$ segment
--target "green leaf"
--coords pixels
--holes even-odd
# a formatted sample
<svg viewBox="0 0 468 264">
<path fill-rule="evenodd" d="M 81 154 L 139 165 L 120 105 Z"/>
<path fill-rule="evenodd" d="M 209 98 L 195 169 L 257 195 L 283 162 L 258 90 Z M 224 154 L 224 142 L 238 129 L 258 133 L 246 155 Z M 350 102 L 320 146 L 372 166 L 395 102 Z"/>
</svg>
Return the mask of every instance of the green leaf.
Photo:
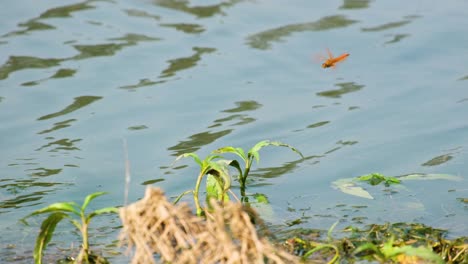
<svg viewBox="0 0 468 264">
<path fill-rule="evenodd" d="M 173 164 L 175 163 L 179 160 L 183 158 L 190 157 L 192 157 L 197 164 L 201 167 L 202 167 L 202 162 L 198 155 L 195 153 L 186 153 L 179 155 L 175 160 L 173 163 Z"/>
<path fill-rule="evenodd" d="M 270 142 L 270 145 L 277 146 L 286 147 L 290 149 L 294 152 L 301 156 L 301 158 L 304 158 L 303 154 L 297 149 L 292 146 L 291 145 L 276 141 L 272 142 Z"/>
<path fill-rule="evenodd" d="M 265 140 L 259 142 L 250 149 L 248 153 L 248 157 L 254 157 L 256 160 L 258 164 L 259 160 L 259 156 L 258 152 L 259 152 L 261 148 L 268 146 L 275 146 L 286 147 L 290 149 L 295 152 L 301 156 L 301 158 L 304 158 L 303 154 L 300 151 L 293 147 L 288 144 L 283 143 L 278 141 L 273 141 Z"/>
<path fill-rule="evenodd" d="M 270 143 L 270 141 L 268 140 L 265 140 L 261 141 L 256 144 L 250 149 L 248 153 L 252 153 L 257 152 L 262 148 L 269 145 Z"/>
<path fill-rule="evenodd" d="M 247 158 L 243 149 L 241 148 L 235 148 L 231 146 L 228 146 L 217 149 L 211 153 L 219 153 L 217 154 L 226 153 L 232 153 L 237 155 L 245 161 Z"/>
<path fill-rule="evenodd" d="M 207 195 L 206 199 L 209 205 L 209 202 L 210 198 L 214 198 L 219 201 L 229 201 L 229 197 L 226 193 L 225 191 L 224 184 L 225 184 L 219 175 L 214 171 L 211 171 L 214 173 L 211 173 L 207 174 L 206 187 Z"/>
<path fill-rule="evenodd" d="M 79 208 L 77 204 L 73 202 L 61 202 L 59 203 L 55 203 L 41 209 L 35 211 L 30 215 L 36 215 L 45 213 L 56 212 L 70 212 L 75 214 L 79 216 L 81 214 L 80 213 L 77 208 Z"/>
<path fill-rule="evenodd" d="M 253 195 L 254 199 L 258 202 L 256 203 L 268 204 L 270 203 L 267 196 L 265 194 L 257 193 Z"/>
<path fill-rule="evenodd" d="M 339 221 L 337 221 L 328 229 L 327 234 L 327 238 L 329 242 L 332 242 L 333 241 L 332 234 L 333 231 L 336 226 L 338 225 Z"/>
<path fill-rule="evenodd" d="M 335 189 L 339 189 L 341 192 L 359 197 L 370 199 L 374 199 L 366 190 L 361 187 L 357 186 L 353 181 L 353 179 L 347 178 L 345 179 L 340 179 L 333 182 L 332 183 L 332 187 Z"/>
<path fill-rule="evenodd" d="M 364 251 L 369 250 L 373 252 L 383 259 L 387 258 L 386 257 L 378 247 L 372 243 L 368 242 L 358 247 L 354 252 L 354 254 L 357 254 Z"/>
<path fill-rule="evenodd" d="M 381 183 L 382 182 L 384 182 L 385 185 L 388 186 L 391 184 L 398 184 L 402 182 L 398 179 L 394 177 L 385 176 L 379 173 L 374 173 L 370 174 L 364 175 L 356 178 L 358 179 L 356 180 L 368 182 L 371 185 L 377 185 Z"/>
<path fill-rule="evenodd" d="M 420 246 L 420 247 L 419 247 L 404 246 L 400 248 L 400 253 L 410 256 L 415 256 L 423 259 L 442 264 L 445 263 L 439 255 L 438 255 L 430 249 L 425 247 Z"/>
<path fill-rule="evenodd" d="M 242 169 L 238 161 L 236 160 L 232 160 L 229 162 L 229 166 L 236 168 L 239 174 L 239 180 L 243 175 Z"/>
<path fill-rule="evenodd" d="M 43 252 L 46 248 L 52 237 L 56 226 L 66 215 L 65 213 L 61 212 L 56 212 L 49 215 L 42 223 L 40 232 L 36 240 L 33 257 L 36 264 L 42 264 L 42 258 Z"/>
<path fill-rule="evenodd" d="M 83 204 L 81 208 L 81 211 L 84 212 L 89 203 L 90 202 L 94 199 L 105 194 L 107 194 L 107 192 L 97 192 L 93 193 L 87 196 L 86 197 Z"/>
<path fill-rule="evenodd" d="M 231 188 L 231 177 L 228 167 L 234 162 L 231 160 L 219 160 L 215 162 L 220 165 L 220 176 L 223 182 L 223 191 L 226 192 Z"/>
<path fill-rule="evenodd" d="M 222 192 L 222 187 L 216 178 L 217 177 L 212 174 L 208 174 L 206 180 L 206 199 L 208 203 L 210 199 L 213 198 L 219 201 L 221 199 L 223 191 Z"/>
<path fill-rule="evenodd" d="M 107 208 L 102 208 L 94 211 L 90 213 L 87 217 L 87 219 L 88 221 L 94 217 L 95 216 L 108 213 L 113 213 L 117 214 L 119 213 L 119 209 L 116 207 L 105 207 Z"/>
</svg>

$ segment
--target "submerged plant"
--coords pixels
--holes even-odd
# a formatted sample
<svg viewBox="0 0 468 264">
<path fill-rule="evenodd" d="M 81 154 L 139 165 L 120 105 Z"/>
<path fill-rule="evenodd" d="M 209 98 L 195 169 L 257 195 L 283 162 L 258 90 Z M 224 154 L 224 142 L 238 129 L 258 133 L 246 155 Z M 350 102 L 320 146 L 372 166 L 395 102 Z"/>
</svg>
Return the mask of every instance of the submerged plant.
<svg viewBox="0 0 468 264">
<path fill-rule="evenodd" d="M 29 216 L 41 214 L 50 213 L 48 217 L 42 222 L 40 232 L 37 237 L 34 252 L 34 260 L 36 264 L 41 264 L 44 250 L 45 250 L 53 235 L 56 226 L 62 219 L 66 218 L 79 230 L 82 238 L 82 243 L 80 252 L 76 260 L 77 263 L 90 263 L 91 258 L 95 259 L 100 257 L 92 255 L 89 248 L 88 233 L 88 229 L 91 219 L 98 215 L 109 213 L 118 213 L 118 209 L 115 207 L 108 207 L 96 210 L 90 213 L 86 214 L 85 211 L 89 203 L 94 199 L 99 196 L 106 194 L 106 192 L 97 192 L 87 196 L 81 206 L 74 202 L 65 202 L 55 203 L 34 212 Z M 102 257 L 101 259 L 99 263 L 105 263 Z"/>
<path fill-rule="evenodd" d="M 186 194 L 192 193 L 198 216 L 203 213 L 199 198 L 199 193 L 201 184 L 203 177 L 207 176 L 206 185 L 207 195 L 207 199 L 212 197 L 219 201 L 225 201 L 229 200 L 228 191 L 232 194 L 231 187 L 231 176 L 229 172 L 229 165 L 238 171 L 238 180 L 240 185 L 241 195 L 243 198 L 245 195 L 246 185 L 246 181 L 254 159 L 258 162 L 260 158 L 259 153 L 260 149 L 267 146 L 276 146 L 287 147 L 298 154 L 303 157 L 302 153 L 295 148 L 287 144 L 281 142 L 265 140 L 257 143 L 247 153 L 241 148 L 237 148 L 230 146 L 220 148 L 214 151 L 204 159 L 202 161 L 196 153 L 185 153 L 177 157 L 176 161 L 182 158 L 192 157 L 196 163 L 201 167 L 196 181 L 195 188 L 187 191 L 178 196 L 174 203 L 176 203 Z M 240 157 L 245 165 L 243 169 L 239 161 L 235 160 L 228 160 L 218 154 L 232 153 Z"/>
</svg>

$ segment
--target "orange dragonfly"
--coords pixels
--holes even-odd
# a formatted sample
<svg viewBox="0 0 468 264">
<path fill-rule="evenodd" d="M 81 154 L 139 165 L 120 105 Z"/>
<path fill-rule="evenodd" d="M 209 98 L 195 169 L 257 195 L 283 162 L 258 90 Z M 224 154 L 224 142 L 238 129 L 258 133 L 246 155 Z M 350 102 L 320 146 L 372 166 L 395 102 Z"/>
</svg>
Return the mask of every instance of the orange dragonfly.
<svg viewBox="0 0 468 264">
<path fill-rule="evenodd" d="M 342 61 L 346 59 L 350 54 L 349 53 L 345 53 L 337 57 L 333 57 L 333 56 L 329 49 L 327 49 L 328 56 L 329 56 L 328 58 L 324 58 L 325 60 L 322 65 L 322 68 L 328 68 L 332 67 L 335 68 L 337 63 Z"/>
</svg>

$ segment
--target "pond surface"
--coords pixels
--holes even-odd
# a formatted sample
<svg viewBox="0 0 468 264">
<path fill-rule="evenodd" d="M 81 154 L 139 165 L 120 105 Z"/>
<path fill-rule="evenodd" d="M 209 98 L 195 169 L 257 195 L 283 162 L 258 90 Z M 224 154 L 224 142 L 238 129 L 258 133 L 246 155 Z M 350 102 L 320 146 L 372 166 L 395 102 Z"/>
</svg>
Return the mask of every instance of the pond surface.
<svg viewBox="0 0 468 264">
<path fill-rule="evenodd" d="M 247 148 L 264 139 L 277 140 L 293 145 L 307 157 L 303 160 L 285 148 L 266 148 L 261 150 L 261 160 L 252 172 L 247 193 L 263 193 L 269 198 L 273 210 L 264 210 L 263 215 L 271 224 L 297 227 L 327 229 L 339 219 L 338 230 L 350 225 L 392 222 L 417 222 L 448 230 L 451 236 L 468 236 L 468 208 L 461 198 L 468 198 L 468 1 L 378 1 L 356 0 L 332 1 L 176 1 L 172 0 L 116 1 L 8 1 L 3 1 L 0 13 L 0 228 L 0 262 L 31 263 L 32 247 L 43 217 L 32 218 L 27 226 L 19 222 L 22 217 L 53 202 L 82 200 L 86 195 L 98 191 L 111 192 L 95 200 L 92 208 L 123 205 L 125 187 L 123 138 L 127 141 L 132 174 L 128 199 L 133 202 L 142 197 L 146 185 L 160 186 L 172 197 L 193 187 L 198 167 L 190 159 L 168 168 L 178 154 L 195 151 L 202 156 L 217 148 L 228 145 Z M 403 181 L 403 188 L 389 191 L 379 186 L 364 187 L 375 199 L 367 199 L 343 193 L 331 186 L 334 181 L 373 172 L 394 176 L 413 173 L 446 174 L 457 179 Z M 103 216 L 91 226 L 92 242 L 105 246 L 105 254 L 115 263 L 129 262 L 114 245 L 117 238 L 119 222 L 115 216 Z M 69 233 L 70 225 L 59 225 L 52 249 L 77 250 L 80 236 Z M 334 69 L 323 69 L 315 59 L 318 54 L 325 54 L 328 47 L 336 56 L 346 52 L 352 55 Z"/>
</svg>

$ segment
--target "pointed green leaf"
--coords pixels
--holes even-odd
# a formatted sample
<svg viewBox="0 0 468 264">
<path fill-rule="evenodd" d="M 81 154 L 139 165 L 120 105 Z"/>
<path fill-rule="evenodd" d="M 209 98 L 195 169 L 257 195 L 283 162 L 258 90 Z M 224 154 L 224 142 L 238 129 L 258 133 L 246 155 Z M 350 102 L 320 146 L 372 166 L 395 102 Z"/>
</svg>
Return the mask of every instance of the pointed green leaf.
<svg viewBox="0 0 468 264">
<path fill-rule="evenodd" d="M 223 181 L 223 191 L 226 192 L 230 189 L 231 185 L 231 176 L 229 172 L 228 166 L 234 161 L 231 160 L 218 160 L 216 163 L 220 165 L 221 169 L 220 170 L 220 175 L 219 175 Z"/>
<path fill-rule="evenodd" d="M 42 264 L 42 256 L 43 252 L 46 248 L 52 237 L 56 226 L 67 214 L 60 212 L 56 212 L 49 215 L 42 223 L 39 235 L 37 237 L 33 256 L 36 264 Z"/>
<path fill-rule="evenodd" d="M 30 215 L 35 215 L 40 214 L 54 212 L 69 212 L 73 213 L 77 215 L 80 215 L 80 213 L 77 208 L 79 208 L 77 204 L 73 202 L 61 202 L 59 203 L 55 203 L 41 209 L 35 211 Z"/>
<path fill-rule="evenodd" d="M 202 162 L 198 155 L 195 153 L 185 153 L 180 155 L 175 159 L 175 160 L 172 165 L 178 161 L 179 160 L 183 158 L 190 157 L 192 157 L 197 164 L 201 167 L 202 166 Z"/>
<path fill-rule="evenodd" d="M 102 208 L 94 211 L 88 215 L 87 219 L 88 221 L 94 217 L 95 216 L 108 213 L 113 213 L 117 214 L 119 213 L 119 209 L 116 207 L 105 207 L 107 208 Z"/>
<path fill-rule="evenodd" d="M 236 151 L 234 147 L 230 146 L 225 146 L 227 147 L 222 147 L 217 149 L 212 152 L 213 153 L 221 154 L 224 153 L 236 153 Z"/>
<path fill-rule="evenodd" d="M 219 153 L 217 154 L 226 153 L 232 153 L 237 155 L 243 159 L 244 160 L 248 159 L 247 158 L 243 149 L 241 148 L 235 148 L 231 146 L 227 146 L 218 149 L 212 152 L 215 153 Z"/>
<path fill-rule="evenodd" d="M 206 197 L 208 204 L 210 199 L 210 198 L 214 198 L 219 201 L 229 201 L 229 197 L 225 191 L 224 188 L 224 183 L 220 176 L 215 173 L 211 174 L 211 173 L 207 175 L 206 185 L 207 197 Z"/>
<path fill-rule="evenodd" d="M 209 162 L 215 159 L 222 158 L 223 158 L 222 156 L 218 155 L 210 155 L 206 157 L 205 160 L 205 161 Z"/>
<path fill-rule="evenodd" d="M 301 158 L 304 158 L 303 154 L 297 149 L 292 146 L 288 144 L 276 141 L 272 142 L 270 142 L 270 145 L 277 146 L 286 147 L 290 149 L 294 152 L 301 156 Z"/>
<path fill-rule="evenodd" d="M 243 175 L 242 169 L 238 161 L 236 160 L 232 160 L 229 162 L 229 166 L 236 168 L 239 174 L 239 179 L 244 176 Z"/>
<path fill-rule="evenodd" d="M 249 152 L 249 158 L 252 157 L 256 160 L 257 164 L 258 164 L 260 159 L 259 154 L 256 150 L 255 152 Z"/>
<path fill-rule="evenodd" d="M 207 194 L 206 199 L 208 203 L 211 197 L 219 201 L 221 199 L 223 191 L 222 192 L 222 188 L 220 184 L 216 178 L 217 177 L 212 174 L 208 174 L 206 180 L 206 192 Z"/>
<path fill-rule="evenodd" d="M 268 146 L 275 146 L 286 147 L 290 149 L 295 152 L 301 156 L 301 158 L 304 158 L 303 154 L 300 151 L 288 144 L 283 143 L 278 141 L 273 141 L 265 140 L 259 142 L 250 149 L 248 153 L 249 158 L 253 156 L 256 160 L 258 164 L 259 160 L 259 156 L 258 152 L 259 152 L 261 148 Z"/>
<path fill-rule="evenodd" d="M 258 152 L 260 149 L 264 147 L 269 145 L 270 143 L 270 141 L 268 140 L 265 140 L 261 141 L 256 144 L 250 149 L 248 153 Z"/>
<path fill-rule="evenodd" d="M 359 197 L 370 199 L 374 199 L 368 192 L 361 187 L 357 186 L 355 186 L 357 185 L 351 181 L 353 180 L 348 178 L 346 179 L 342 179 L 335 181 L 331 184 L 334 189 L 339 189 L 341 192 Z"/>
<path fill-rule="evenodd" d="M 243 149 L 239 147 L 240 148 L 236 148 L 236 153 L 245 161 L 247 158 Z"/>
<path fill-rule="evenodd" d="M 107 192 L 97 192 L 93 193 L 87 196 L 86 197 L 83 204 L 81 208 L 81 211 L 84 212 L 84 211 L 88 205 L 90 201 L 91 202 L 94 199 L 102 195 L 107 194 Z"/>
</svg>

